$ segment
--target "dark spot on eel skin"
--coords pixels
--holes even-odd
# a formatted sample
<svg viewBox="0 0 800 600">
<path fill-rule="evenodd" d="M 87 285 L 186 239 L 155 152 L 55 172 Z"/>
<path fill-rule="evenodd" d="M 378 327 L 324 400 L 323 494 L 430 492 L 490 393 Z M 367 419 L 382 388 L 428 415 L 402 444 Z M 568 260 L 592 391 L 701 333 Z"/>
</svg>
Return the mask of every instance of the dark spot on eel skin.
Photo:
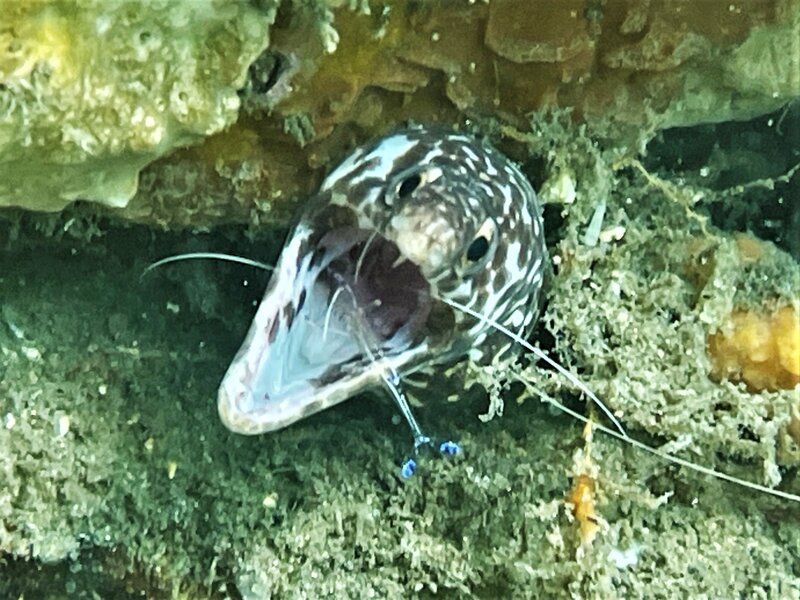
<svg viewBox="0 0 800 600">
<path fill-rule="evenodd" d="M 310 262 L 310 266 L 313 267 L 319 265 L 322 261 L 327 251 L 326 247 L 320 245 L 314 252 Z"/>
<path fill-rule="evenodd" d="M 295 313 L 293 304 L 289 303 L 283 308 L 283 316 L 286 322 L 287 327 L 291 326 Z"/>
<path fill-rule="evenodd" d="M 276 318 L 274 318 L 268 334 L 268 342 L 273 343 L 276 339 L 279 327 L 279 320 Z"/>
</svg>

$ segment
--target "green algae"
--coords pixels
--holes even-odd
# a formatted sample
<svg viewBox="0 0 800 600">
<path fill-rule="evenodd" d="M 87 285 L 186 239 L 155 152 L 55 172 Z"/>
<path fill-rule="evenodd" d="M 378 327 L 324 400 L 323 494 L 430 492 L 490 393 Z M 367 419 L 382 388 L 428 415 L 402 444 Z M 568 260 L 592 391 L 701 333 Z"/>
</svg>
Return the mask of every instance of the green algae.
<svg viewBox="0 0 800 600">
<path fill-rule="evenodd" d="M 251 438 L 230 434 L 219 424 L 214 403 L 216 386 L 247 327 L 265 275 L 227 264 L 175 264 L 139 281 L 145 264 L 172 252 L 211 249 L 270 259 L 280 245 L 282 233 L 225 229 L 202 235 L 162 234 L 78 214 L 46 218 L 26 216 L 0 224 L 0 354 L 0 595 L 50 598 L 143 595 L 150 597 L 483 597 L 800 597 L 798 507 L 688 473 L 596 434 L 592 450 L 602 528 L 592 547 L 580 549 L 577 527 L 564 500 L 570 489 L 576 453 L 583 449 L 581 426 L 537 402 L 512 403 L 520 390 L 502 381 L 502 368 L 489 373 L 506 414 L 483 424 L 484 399 L 443 400 L 454 391 L 432 387 L 420 413 L 429 430 L 460 439 L 466 454 L 456 461 L 429 460 L 411 482 L 400 481 L 396 468 L 411 446 L 404 425 L 393 425 L 394 407 L 381 395 L 356 399 L 275 434 Z M 776 467 L 773 447 L 790 393 L 753 394 L 706 378 L 705 335 L 733 304 L 732 285 L 751 298 L 797 291 L 743 270 L 728 235 L 707 223 L 701 208 L 657 188 L 616 149 L 605 151 L 586 131 L 563 120 L 540 117 L 509 151 L 547 157 L 552 178 L 568 172 L 575 181 L 576 196 L 551 193 L 545 198 L 564 220 L 551 234 L 551 252 L 561 257 L 539 339 L 551 333 L 554 352 L 618 411 L 632 434 L 692 451 L 687 456 L 745 477 L 766 480 L 797 492 L 797 467 Z M 699 237 L 713 242 L 715 260 L 711 275 L 697 280 L 686 274 L 687 242 Z M 582 410 L 570 389 L 551 373 L 531 366 L 517 370 L 545 392 Z M 586 229 L 600 201 L 608 206 L 596 245 L 584 244 Z M 796 277 L 797 264 L 782 258 L 768 267 L 784 277 Z M 622 237 L 607 232 L 623 225 Z"/>
</svg>

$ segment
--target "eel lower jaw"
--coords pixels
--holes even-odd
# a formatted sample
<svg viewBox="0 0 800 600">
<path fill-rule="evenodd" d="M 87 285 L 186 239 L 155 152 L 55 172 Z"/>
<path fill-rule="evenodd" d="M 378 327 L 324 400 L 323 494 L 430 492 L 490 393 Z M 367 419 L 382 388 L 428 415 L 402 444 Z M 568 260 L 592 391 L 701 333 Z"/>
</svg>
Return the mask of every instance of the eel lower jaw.
<svg viewBox="0 0 800 600">
<path fill-rule="evenodd" d="M 390 373 L 396 373 L 429 351 L 424 334 L 432 303 L 430 286 L 416 265 L 403 257 L 396 245 L 374 232 L 349 226 L 330 230 L 313 244 L 296 234 L 286 246 L 241 348 L 229 367 L 220 385 L 218 397 L 219 414 L 226 427 L 237 433 L 256 434 L 277 430 L 380 384 Z"/>
</svg>

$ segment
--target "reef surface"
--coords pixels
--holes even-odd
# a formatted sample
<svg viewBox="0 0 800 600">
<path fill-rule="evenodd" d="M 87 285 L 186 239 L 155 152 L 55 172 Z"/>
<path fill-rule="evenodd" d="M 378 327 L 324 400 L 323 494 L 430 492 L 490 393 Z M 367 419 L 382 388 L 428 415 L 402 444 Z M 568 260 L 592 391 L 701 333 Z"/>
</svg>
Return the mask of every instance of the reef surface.
<svg viewBox="0 0 800 600">
<path fill-rule="evenodd" d="M 27 214 L 2 223 L 2 325 L 0 329 L 2 420 L 0 431 L 2 591 L 6 597 L 198 597 L 236 598 L 401 595 L 604 597 L 615 594 L 667 597 L 674 593 L 794 598 L 800 593 L 798 506 L 671 466 L 597 432 L 587 445 L 579 424 L 534 399 L 546 393 L 584 414 L 588 409 L 569 384 L 537 365 L 472 371 L 493 391 L 491 404 L 481 393 L 446 402 L 453 391 L 432 387 L 420 413 L 429 429 L 458 438 L 466 450 L 462 460 L 427 460 L 419 475 L 404 483 L 396 470 L 411 442 L 388 397 L 361 397 L 273 435 L 247 438 L 228 433 L 218 422 L 214 401 L 216 386 L 243 335 L 266 276 L 238 266 L 202 263 L 176 265 L 139 279 L 147 262 L 176 251 L 215 249 L 268 259 L 279 249 L 281 231 L 222 228 L 207 234 L 155 233 L 150 228 L 68 214 L 48 217 Z M 649 155 L 647 177 L 636 167 L 602 171 L 603 155 L 589 151 L 592 139 L 570 124 L 548 117 L 534 124 L 555 158 L 543 187 L 558 269 L 538 339 L 618 411 L 632 436 L 736 475 L 798 493 L 797 390 L 749 391 L 745 384 L 714 380 L 706 336 L 726 327 L 733 307 L 767 310 L 774 305 L 797 306 L 798 264 L 788 251 L 765 241 L 758 260 L 743 260 L 734 235 L 710 221 L 727 213 L 714 205 L 742 202 L 714 189 L 721 171 L 706 174 L 708 202 L 684 203 L 698 193 L 664 156 Z M 591 481 L 589 513 L 600 525 L 590 544 L 566 499 L 586 477 Z M 522 393 L 510 372 L 523 373 L 536 393 Z M 601 198 L 607 201 L 602 227 L 591 226 Z M 774 185 L 780 195 L 797 188 L 796 178 Z M 761 128 L 760 121 L 736 125 L 740 132 Z M 777 138 L 761 135 L 764 152 Z M 765 199 L 755 222 L 770 208 Z"/>
<path fill-rule="evenodd" d="M 796 0 L 698 1 L 578 0 L 385 2 L 360 0 L 261 0 L 235 3 L 207 0 L 178 3 L 162 0 L 21 3 L 5 0 L 0 5 L 5 17 L 0 27 L 0 206 L 19 206 L 36 210 L 58 210 L 77 198 L 114 207 L 123 218 L 167 226 L 199 226 L 236 222 L 284 223 L 293 212 L 297 197 L 311 192 L 327 168 L 355 144 L 392 129 L 404 121 L 459 123 L 466 118 L 493 117 L 524 130 L 530 111 L 567 107 L 610 142 L 638 149 L 656 132 L 664 128 L 749 118 L 775 110 L 800 94 L 800 2 Z"/>
<path fill-rule="evenodd" d="M 201 262 L 175 264 L 140 278 L 148 263 L 172 253 L 215 249 L 271 262 L 280 248 L 288 216 L 342 149 L 408 118 L 445 123 L 484 135 L 520 164 L 542 196 L 555 275 L 535 341 L 572 370 L 615 411 L 631 436 L 695 462 L 790 493 L 800 494 L 800 402 L 796 380 L 800 355 L 793 332 L 800 326 L 800 173 L 800 114 L 791 77 L 757 87 L 751 79 L 724 80 L 718 68 L 763 74 L 746 48 L 773 48 L 787 39 L 773 34 L 797 23 L 797 2 L 757 2 L 679 20 L 656 1 L 640 3 L 575 3 L 570 46 L 529 41 L 539 30 L 502 37 L 514 24 L 514 2 L 466 3 L 457 16 L 444 2 L 385 12 L 377 3 L 256 3 L 236 9 L 269 24 L 269 52 L 242 60 L 240 104 L 232 127 L 145 167 L 137 195 L 121 210 L 82 202 L 54 215 L 6 209 L 0 223 L 0 596 L 11 598 L 582 597 L 708 597 L 800 598 L 800 505 L 684 470 L 585 427 L 540 399 L 554 399 L 605 424 L 568 381 L 529 358 L 485 368 L 464 364 L 469 380 L 487 387 L 489 395 L 431 386 L 418 413 L 429 430 L 459 440 L 465 454 L 454 461 L 427 459 L 411 481 L 401 480 L 397 467 L 409 451 L 410 437 L 389 398 L 379 393 L 352 400 L 274 434 L 247 439 L 224 430 L 216 415 L 215 388 L 246 331 L 267 275 L 236 265 Z M 663 92 L 661 110 L 628 92 L 611 94 L 613 113 L 590 114 L 602 89 L 656 91 L 659 72 L 686 83 L 699 67 L 709 101 L 701 115 L 687 108 L 697 96 Z M 532 71 L 551 72 L 550 105 L 519 104 Z M 402 37 L 408 19 L 427 28 L 412 45 Z M 448 25 L 469 31 L 480 31 L 479 41 L 450 39 Z M 428 47 L 442 47 L 435 64 L 419 63 Z M 663 40 L 672 30 L 692 33 L 671 47 Z M 52 186 L 55 181 L 43 170 L 29 185 Z M 715 46 L 709 22 L 726 24 Z M 10 146 L 0 146 L 0 164 L 9 164 Z M 794 58 L 780 55 L 775 72 Z"/>
</svg>

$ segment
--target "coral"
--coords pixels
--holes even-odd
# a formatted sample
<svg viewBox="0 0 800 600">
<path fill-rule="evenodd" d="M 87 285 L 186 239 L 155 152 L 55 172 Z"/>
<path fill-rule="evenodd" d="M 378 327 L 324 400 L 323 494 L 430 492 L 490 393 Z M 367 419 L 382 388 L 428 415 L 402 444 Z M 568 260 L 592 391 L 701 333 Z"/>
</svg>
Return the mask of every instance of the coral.
<svg viewBox="0 0 800 600">
<path fill-rule="evenodd" d="M 198 261 L 171 265 L 139 280 L 146 264 L 174 252 L 212 250 L 273 258 L 281 241 L 278 232 L 223 228 L 205 234 L 168 232 L 98 219 L 89 221 L 72 213 L 0 221 L 0 444 L 0 598 L 202 598 L 455 596 L 480 598 L 544 596 L 552 598 L 698 596 L 785 597 L 800 588 L 796 568 L 800 547 L 792 506 L 666 464 L 596 432 L 590 451 L 574 422 L 537 402 L 515 403 L 519 385 L 502 379 L 500 368 L 484 373 L 506 403 L 469 400 L 448 382 L 425 388 L 420 417 L 436 435 L 456 436 L 464 449 L 463 461 L 426 460 L 413 480 L 400 480 L 396 470 L 412 444 L 407 429 L 392 424 L 397 411 L 385 396 L 357 398 L 275 434 L 250 438 L 231 434 L 219 423 L 214 400 L 217 385 L 250 322 L 268 275 L 233 265 Z M 797 419 L 792 391 L 748 393 L 740 386 L 708 379 L 707 333 L 723 325 L 734 306 L 759 307 L 768 298 L 793 306 L 800 267 L 769 243 L 743 255 L 735 237 L 706 223 L 679 176 L 611 169 L 616 155 L 567 119 L 536 115 L 529 133 L 503 129 L 519 157 L 547 156 L 547 229 L 557 268 L 538 340 L 610 404 L 632 437 L 652 437 L 698 462 L 780 485 L 797 494 Z M 526 362 L 513 373 L 537 383 L 530 388 L 585 409 L 556 374 Z M 601 516 L 601 533 L 575 553 L 582 540 L 563 498 L 574 485 L 586 524 Z M 259 146 L 257 134 L 214 135 L 218 150 L 235 154 L 237 137 L 247 141 L 243 154 Z M 201 153 L 205 145 L 182 151 L 212 166 L 216 152 Z M 594 216 L 601 201 L 607 203 L 602 223 Z"/>
<path fill-rule="evenodd" d="M 0 203 L 55 210 L 74 198 L 127 207 L 117 214 L 129 219 L 175 226 L 204 226 L 224 222 L 286 222 L 293 202 L 308 195 L 325 169 L 356 143 L 409 120 L 461 124 L 469 117 L 490 116 L 524 129 L 528 113 L 543 108 L 571 107 L 574 118 L 594 123 L 606 138 L 635 148 L 664 127 L 747 117 L 778 108 L 800 93 L 795 47 L 800 13 L 798 0 L 756 0 L 744 6 L 733 3 L 660 2 L 571 0 L 567 2 L 501 0 L 465 3 L 276 1 L 233 5 L 208 0 L 178 9 L 164 1 L 112 4 L 96 2 L 71 11 L 59 5 L 7 1 L 4 54 L 0 55 L 0 110 L 9 116 L 0 134 L 0 172 L 9 174 L 0 187 Z M 132 201 L 138 171 L 145 166 L 141 187 Z M 200 142 L 205 148 L 169 152 L 173 149 Z M 218 133 L 236 121 L 230 133 Z M 179 27 L 191 18 L 192 28 Z"/>
<path fill-rule="evenodd" d="M 749 464 L 748 478 L 776 485 L 782 480 L 781 467 L 797 464 L 792 452 L 779 452 L 797 394 L 792 389 L 764 390 L 755 397 L 736 384 L 710 380 L 711 361 L 707 353 L 707 336 L 723 327 L 736 306 L 754 310 L 764 306 L 797 306 L 800 283 L 800 267 L 788 254 L 767 242 L 748 242 L 710 225 L 706 211 L 723 203 L 737 207 L 747 202 L 739 194 L 687 186 L 684 179 L 668 173 L 659 176 L 625 162 L 620 166 L 613 147 L 606 150 L 570 127 L 565 119 L 535 117 L 531 133 L 518 134 L 508 127 L 502 132 L 528 144 L 530 154 L 549 157 L 548 181 L 541 185 L 549 214 L 560 212 L 564 223 L 553 234 L 553 256 L 556 269 L 543 322 L 560 363 L 570 365 L 626 426 L 673 442 L 709 467 L 730 468 L 724 457 L 735 456 Z M 575 389 L 560 376 L 535 364 L 521 372 L 533 395 L 564 397 L 564 386 Z M 568 172 L 575 175 L 574 190 L 565 195 L 559 183 Z"/>
<path fill-rule="evenodd" d="M 363 97 L 370 94 L 383 109 L 373 111 L 370 119 L 393 108 L 393 119 L 430 117 L 430 101 L 439 96 L 439 115 L 448 119 L 452 113 L 444 99 L 462 111 L 500 115 L 520 125 L 528 112 L 543 107 L 571 106 L 584 116 L 610 118 L 623 124 L 656 128 L 735 115 L 742 117 L 775 108 L 800 93 L 800 82 L 785 75 L 796 71 L 796 52 L 774 52 L 775 64 L 758 71 L 750 59 L 769 52 L 770 44 L 792 44 L 786 30 L 793 26 L 799 10 L 796 4 L 763 0 L 742 7 L 715 2 L 702 7 L 688 0 L 669 4 L 620 1 L 600 4 L 579 0 L 565 2 L 500 0 L 466 6 L 445 3 L 388 5 L 365 12 L 337 11 L 335 21 L 340 40 L 335 53 L 326 53 L 323 43 L 306 33 L 316 18 L 295 16 L 290 26 L 277 27 L 272 48 L 288 56 L 292 52 L 310 65 L 295 76 L 296 92 L 277 105 L 278 114 L 308 113 L 322 137 L 342 122 L 368 123 L 358 107 Z M 388 94 L 372 94 L 374 88 L 411 95 L 401 106 Z"/>
<path fill-rule="evenodd" d="M 653 169 L 643 162 L 620 159 L 660 126 L 745 116 L 783 102 L 794 93 L 790 29 L 797 22 L 797 0 L 703 3 L 686 1 L 530 2 L 538 21 L 521 12 L 521 2 L 283 2 L 270 31 L 271 45 L 252 68 L 245 86 L 240 75 L 264 43 L 272 2 L 108 5 L 111 22 L 138 15 L 148 24 L 186 17 L 196 7 L 191 32 L 154 29 L 171 59 L 120 64 L 112 54 L 129 46 L 124 34 L 101 56 L 92 54 L 102 38 L 62 35 L 85 15 L 60 3 L 4 3 L 3 42 L 44 36 L 28 59 L 11 63 L 4 43 L 0 100 L 20 106 L 27 93 L 66 119 L 30 131 L 47 144 L 26 146 L 15 118 L 0 121 L 2 182 L 24 179 L 25 194 L 60 206 L 65 179 L 97 173 L 97 189 L 122 203 L 139 167 L 163 150 L 145 135 L 154 96 L 138 87 L 154 69 L 174 76 L 178 47 L 195 60 L 184 74 L 206 105 L 205 117 L 187 124 L 173 115 L 165 127 L 201 144 L 179 149 L 143 169 L 140 192 L 115 215 L 169 227 L 286 221 L 296 200 L 315 190 L 319 175 L 345 148 L 404 119 L 462 123 L 502 143 L 541 189 L 555 273 L 537 341 L 604 399 L 633 437 L 649 438 L 665 451 L 794 493 L 800 492 L 800 408 L 795 389 L 748 391 L 743 384 L 709 378 L 708 334 L 733 335 L 735 311 L 768 320 L 772 341 L 796 327 L 800 266 L 786 252 L 752 237 L 742 237 L 735 219 L 718 219 L 722 205 L 734 215 L 754 204 L 737 190 L 758 179 L 789 205 L 797 178 L 771 186 L 789 167 L 774 157 L 797 143 L 770 146 L 765 136 L 744 155 L 717 143 L 719 130 L 700 128 L 687 144 L 668 142 L 681 166 Z M 98 217 L 98 209 L 80 206 L 63 215 L 25 215 L 0 223 L 0 597 L 796 597 L 800 540 L 792 505 L 682 470 L 600 435 L 582 444 L 576 424 L 528 395 L 554 396 L 578 410 L 586 408 L 575 389 L 557 374 L 527 360 L 509 376 L 496 364 L 472 378 L 490 383 L 490 408 L 454 388 L 424 390 L 426 425 L 440 435 L 458 436 L 464 460 L 429 460 L 411 481 L 396 475 L 410 444 L 407 430 L 393 426 L 394 408 L 383 396 L 354 399 L 284 431 L 253 439 L 236 436 L 222 428 L 216 415 L 216 387 L 249 322 L 267 277 L 232 264 L 178 263 L 139 281 L 146 264 L 176 251 L 223 250 L 269 260 L 277 252 L 281 233 L 229 226 L 206 234 L 158 231 Z M 69 86 L 78 64 L 89 83 L 131 72 L 130 88 L 112 91 L 110 104 L 94 104 L 92 114 L 115 145 L 100 164 L 61 129 L 86 122 L 76 111 L 74 86 L 59 96 L 50 81 Z M 715 163 L 746 178 L 712 189 L 703 173 L 715 175 Z M 696 177 L 686 172 L 697 144 L 723 155 L 699 158 Z M 142 103 L 141 127 L 115 128 Z M 561 111 L 524 114 L 542 105 L 574 107 L 570 118 Z M 734 149 L 742 149 L 741 123 L 732 123 Z M 45 151 L 60 152 L 63 161 L 38 160 Z M 80 49 L 81 62 L 57 59 Z M 232 90 L 241 84 L 239 118 Z M 52 104 L 57 100 L 74 113 L 62 115 Z M 108 88 L 86 88 L 89 99 Z"/>
<path fill-rule="evenodd" d="M 79 3 L 21 2 L 6 0 L 0 3 L 3 19 L 0 25 L 0 206 L 19 206 L 39 210 L 57 210 L 76 199 L 92 200 L 111 206 L 124 206 L 136 191 L 138 173 L 145 165 L 179 147 L 186 146 L 228 126 L 236 120 L 240 102 L 235 90 L 243 86 L 247 68 L 268 43 L 269 11 L 259 11 L 245 3 L 230 4 L 213 0 L 200 0 L 178 5 L 162 0 L 132 2 L 99 0 Z"/>
<path fill-rule="evenodd" d="M 161 197 L 178 192 L 191 208 L 194 223 L 250 220 L 284 222 L 290 199 L 307 197 L 324 171 L 354 144 L 406 121 L 461 123 L 466 116 L 490 115 L 524 129 L 528 112 L 542 108 L 571 107 L 575 118 L 603 125 L 605 137 L 637 147 L 644 137 L 664 127 L 749 116 L 775 109 L 800 93 L 800 83 L 785 75 L 797 72 L 794 52 L 774 52 L 770 61 L 752 61 L 795 38 L 785 33 L 795 25 L 800 11 L 796 2 L 760 0 L 745 7 L 715 2 L 700 10 L 695 2 L 565 2 L 500 0 L 489 3 L 373 3 L 320 9 L 318 2 L 294 3 L 282 8 L 271 31 L 271 45 L 242 96 L 247 112 L 242 124 L 260 140 L 251 156 L 237 160 L 219 157 L 228 166 L 223 170 L 186 160 L 191 154 L 165 159 L 147 169 L 147 181 L 127 215 L 131 218 L 184 225 L 186 212 L 173 199 L 165 206 Z M 197 175 L 196 186 L 172 188 L 175 165 Z"/>
<path fill-rule="evenodd" d="M 729 326 L 722 331 L 708 336 L 708 350 L 713 362 L 713 376 L 718 379 L 729 379 L 735 381 L 744 381 L 750 389 L 755 391 L 785 389 L 792 389 L 800 383 L 800 317 L 793 307 L 785 306 L 767 314 L 744 310 L 736 310 L 731 314 Z"/>
</svg>

